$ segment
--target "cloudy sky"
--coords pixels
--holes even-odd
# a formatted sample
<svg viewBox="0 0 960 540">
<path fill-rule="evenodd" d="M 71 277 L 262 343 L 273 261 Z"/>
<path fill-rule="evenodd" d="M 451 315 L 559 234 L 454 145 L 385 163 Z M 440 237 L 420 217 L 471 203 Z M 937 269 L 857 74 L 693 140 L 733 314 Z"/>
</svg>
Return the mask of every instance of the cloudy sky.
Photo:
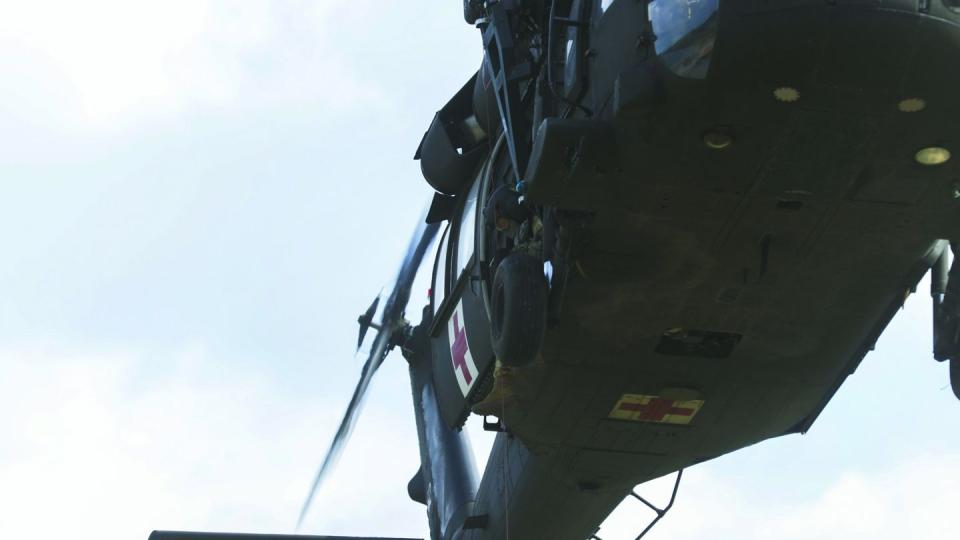
<svg viewBox="0 0 960 540">
<path fill-rule="evenodd" d="M 378 0 L 254 2 L 93 0 L 74 2 L 0 1 L 0 412 L 0 538 L 145 539 L 153 528 L 290 533 L 309 483 L 356 380 L 362 359 L 353 355 L 357 315 L 390 278 L 428 193 L 412 155 L 433 113 L 478 67 L 481 48 L 477 31 L 462 23 L 460 2 Z M 944 539 L 960 493 L 960 406 L 948 390 L 946 369 L 930 356 L 929 299 L 916 295 L 808 435 L 770 441 L 689 470 L 675 510 L 649 538 Z M 391 357 L 373 382 L 371 399 L 340 467 L 318 497 L 303 532 L 425 536 L 424 509 L 406 498 L 405 485 L 418 463 L 404 361 Z M 646 513 L 629 501 L 602 528 L 604 540 L 632 537 Z M 469 428 L 481 466 L 492 439 L 473 425 Z M 644 488 L 661 495 L 662 484 Z"/>
</svg>

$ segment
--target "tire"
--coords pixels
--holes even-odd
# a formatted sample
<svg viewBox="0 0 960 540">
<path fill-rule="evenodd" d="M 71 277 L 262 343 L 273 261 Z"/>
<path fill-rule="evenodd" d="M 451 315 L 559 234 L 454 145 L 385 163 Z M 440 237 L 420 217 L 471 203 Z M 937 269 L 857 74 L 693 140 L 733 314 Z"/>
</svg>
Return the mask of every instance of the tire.
<svg viewBox="0 0 960 540">
<path fill-rule="evenodd" d="M 511 253 L 500 263 L 496 272 L 491 290 L 491 333 L 493 348 L 498 359 L 504 364 L 510 366 L 523 366 L 533 361 L 539 353 L 543 340 L 546 327 L 547 297 L 547 284 L 543 272 L 542 264 L 534 257 L 520 253 Z"/>
</svg>

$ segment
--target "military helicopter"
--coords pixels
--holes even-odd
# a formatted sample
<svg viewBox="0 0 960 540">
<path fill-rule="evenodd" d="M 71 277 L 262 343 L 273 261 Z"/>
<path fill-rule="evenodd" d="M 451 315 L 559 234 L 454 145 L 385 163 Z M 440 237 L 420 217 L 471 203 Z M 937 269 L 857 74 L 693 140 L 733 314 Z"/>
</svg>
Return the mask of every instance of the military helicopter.
<svg viewBox="0 0 960 540">
<path fill-rule="evenodd" d="M 426 506 L 432 540 L 597 539 L 599 523 L 626 497 L 635 496 L 656 511 L 640 538 L 673 506 L 683 469 L 771 437 L 807 431 L 926 273 L 932 273 L 934 359 L 949 363 L 952 390 L 960 398 L 960 163 L 952 154 L 960 151 L 960 0 L 464 0 L 464 18 L 480 30 L 485 54 L 481 69 L 437 112 L 416 153 L 425 179 L 436 190 L 380 312 L 378 298 L 360 318 L 359 347 L 370 327 L 377 331 L 359 382 L 302 511 L 345 445 L 372 377 L 391 349 L 399 347 L 409 364 L 421 464 L 407 488 L 411 498 Z M 462 428 L 473 408 L 485 413 L 484 428 L 498 433 L 486 468 L 478 482 Z M 404 318 L 413 281 L 425 259 L 432 263 L 430 301 L 415 327 Z M 670 502 L 662 509 L 637 496 L 633 486 L 673 473 L 676 479 Z M 199 534 L 154 532 L 154 538 L 210 538 Z"/>
</svg>

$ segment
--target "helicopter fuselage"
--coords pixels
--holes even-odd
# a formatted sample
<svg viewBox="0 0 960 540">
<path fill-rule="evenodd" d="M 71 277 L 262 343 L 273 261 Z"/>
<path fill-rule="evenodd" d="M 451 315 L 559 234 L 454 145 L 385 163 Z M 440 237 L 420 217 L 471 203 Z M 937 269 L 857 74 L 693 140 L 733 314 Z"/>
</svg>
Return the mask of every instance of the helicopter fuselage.
<svg viewBox="0 0 960 540">
<path fill-rule="evenodd" d="M 561 285 L 557 264 L 544 267 L 551 289 L 563 285 L 562 300 L 545 334 L 536 386 L 520 408 L 504 412 L 503 426 L 473 505 L 476 527 L 449 533 L 468 539 L 564 539 L 587 539 L 633 486 L 772 437 L 807 431 L 848 375 L 854 371 L 907 296 L 960 231 L 960 5 L 952 0 L 814 1 L 720 0 L 643 2 L 620 0 L 600 3 L 564 33 L 568 55 L 547 114 L 535 112 L 529 163 L 522 178 L 525 203 L 565 213 L 570 245 Z M 496 361 L 490 336 L 491 229 L 483 212 L 495 187 L 512 184 L 507 147 L 491 138 L 443 217 L 449 222 L 434 259 L 430 331 L 433 379 L 443 421 L 454 430 L 464 422 L 471 405 L 489 391 Z M 676 37 L 656 30 L 657 17 L 667 21 L 685 6 L 687 26 Z"/>
</svg>

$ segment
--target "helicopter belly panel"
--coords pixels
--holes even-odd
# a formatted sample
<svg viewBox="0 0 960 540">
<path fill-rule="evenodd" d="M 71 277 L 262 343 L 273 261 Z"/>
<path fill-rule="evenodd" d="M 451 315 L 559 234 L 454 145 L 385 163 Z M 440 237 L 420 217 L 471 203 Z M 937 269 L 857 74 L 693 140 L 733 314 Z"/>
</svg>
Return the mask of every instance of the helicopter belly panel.
<svg viewBox="0 0 960 540">
<path fill-rule="evenodd" d="M 660 237 L 666 244 L 644 256 L 606 251 L 584 251 L 579 261 L 582 271 L 571 277 L 561 324 L 548 332 L 544 350 L 547 369 L 533 406 L 506 419 L 511 431 L 536 450 L 618 452 L 637 463 L 635 475 L 623 469 L 620 477 L 590 467 L 588 458 L 560 467 L 571 480 L 620 487 L 666 474 L 678 467 L 708 459 L 764 439 L 796 431 L 805 431 L 844 378 L 854 369 L 928 265 L 933 242 L 915 229 L 906 232 L 895 226 L 864 228 L 870 221 L 856 221 L 857 208 L 842 204 L 838 211 L 847 215 L 802 222 L 797 244 L 780 243 L 781 232 L 770 240 L 766 274 L 758 271 L 764 246 L 759 240 L 723 255 L 724 244 L 699 243 L 682 235 Z M 744 230 L 764 230 L 768 214 L 747 212 L 742 216 Z M 644 259 L 672 259 L 675 265 L 646 274 Z M 664 340 L 676 336 L 695 344 L 685 349 L 663 347 Z M 691 246 L 703 253 L 690 259 Z M 631 410 L 614 415 L 626 402 Z M 590 270 L 609 265 L 607 273 Z M 702 348 L 697 340 L 713 340 Z"/>
<path fill-rule="evenodd" d="M 832 8 L 798 0 L 789 11 L 725 12 L 709 77 L 700 81 L 678 79 L 651 62 L 641 67 L 622 48 L 629 23 L 613 19 L 592 44 L 597 49 L 588 100 L 601 121 L 580 139 L 573 135 L 543 140 L 543 155 L 565 155 L 590 175 L 556 161 L 532 172 L 530 198 L 558 201 L 586 182 L 602 182 L 605 196 L 589 198 L 596 214 L 576 253 L 559 326 L 548 331 L 543 353 L 547 366 L 533 405 L 506 418 L 509 429 L 534 450 L 564 456 L 553 471 L 571 483 L 622 488 L 769 438 L 807 429 L 846 377 L 853 371 L 930 263 L 936 239 L 960 231 L 954 164 L 926 168 L 913 159 L 919 147 L 960 143 L 955 121 L 960 104 L 947 93 L 960 91 L 960 81 L 950 67 L 960 55 L 960 32 L 954 22 L 858 7 Z M 634 421 L 650 403 L 670 390 L 699 397 L 658 401 L 659 406 L 686 413 L 690 402 L 702 402 L 687 422 Z M 616 414 L 626 395 L 643 396 L 630 402 L 637 410 Z M 656 77 L 659 97 L 641 89 L 648 77 Z M 916 99 L 936 108 L 937 114 L 915 113 Z M 615 472 L 602 466 L 609 452 L 619 456 Z M 664 339 L 687 340 L 689 347 L 663 347 Z M 882 44 L 882 60 L 863 43 Z M 587 140 L 600 131 L 607 139 Z"/>
</svg>

